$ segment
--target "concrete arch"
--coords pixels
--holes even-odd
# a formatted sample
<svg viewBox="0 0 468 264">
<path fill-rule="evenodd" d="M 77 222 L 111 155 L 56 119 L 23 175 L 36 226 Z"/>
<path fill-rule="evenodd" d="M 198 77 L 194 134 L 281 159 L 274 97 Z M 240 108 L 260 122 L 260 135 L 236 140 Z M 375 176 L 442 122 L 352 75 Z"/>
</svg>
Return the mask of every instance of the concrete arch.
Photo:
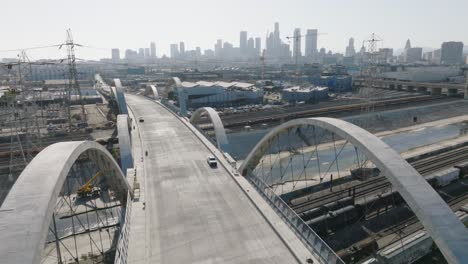
<svg viewBox="0 0 468 264">
<path fill-rule="evenodd" d="M 40 263 L 42 256 L 42 252 L 57 199 L 67 176 L 72 166 L 82 153 L 86 152 L 95 156 L 97 162 L 101 168 L 105 168 L 108 172 L 104 174 L 116 196 L 122 204 L 126 204 L 128 191 L 132 195 L 130 187 L 121 170 L 111 155 L 104 147 L 93 141 L 77 141 L 75 142 L 63 142 L 50 145 L 38 154 L 23 171 L 9 193 L 0 209 L 0 231 L 2 235 L 2 243 L 0 243 L 0 256 L 3 263 Z"/>
<path fill-rule="evenodd" d="M 334 133 L 345 139 L 358 148 L 380 169 L 382 174 L 386 176 L 393 186 L 401 195 L 416 215 L 439 248 L 449 263 L 464 263 L 468 258 L 468 231 L 449 207 L 417 171 L 390 147 L 374 135 L 357 126 L 339 119 L 329 118 L 306 118 L 289 121 L 275 128 L 266 135 L 254 148 L 249 154 L 239 169 L 244 176 L 254 169 L 268 149 L 275 136 L 288 131 L 288 129 L 309 125 L 318 127 Z"/>
<path fill-rule="evenodd" d="M 179 77 L 174 77 L 172 78 L 172 82 L 176 87 L 180 87 L 182 84 L 182 83 Z"/>
<path fill-rule="evenodd" d="M 125 97 L 122 84 L 121 83 L 120 79 L 114 79 L 113 81 L 115 85 L 115 91 L 113 90 L 119 109 L 119 113 L 128 115 L 128 111 Z"/>
<path fill-rule="evenodd" d="M 111 95 L 110 93 L 111 97 L 117 98 L 117 92 L 115 86 L 111 86 Z"/>
<path fill-rule="evenodd" d="M 159 94 L 157 89 L 155 85 L 150 85 L 146 87 L 145 92 L 145 96 L 153 96 L 153 99 L 157 100 L 158 98 L 159 100 Z"/>
<path fill-rule="evenodd" d="M 134 168 L 131 147 L 131 140 L 129 130 L 129 120 L 128 115 L 117 115 L 117 131 L 118 135 L 120 152 L 121 168 L 125 176 L 128 168 Z"/>
<path fill-rule="evenodd" d="M 190 119 L 190 123 L 194 124 L 196 122 L 201 118 L 202 114 L 206 113 L 211 121 L 213 125 L 215 133 L 215 135 L 219 151 L 220 150 L 226 152 L 229 146 L 229 143 L 226 134 L 224 126 L 218 114 L 213 108 L 209 107 L 204 107 L 197 109 L 192 115 Z"/>
</svg>

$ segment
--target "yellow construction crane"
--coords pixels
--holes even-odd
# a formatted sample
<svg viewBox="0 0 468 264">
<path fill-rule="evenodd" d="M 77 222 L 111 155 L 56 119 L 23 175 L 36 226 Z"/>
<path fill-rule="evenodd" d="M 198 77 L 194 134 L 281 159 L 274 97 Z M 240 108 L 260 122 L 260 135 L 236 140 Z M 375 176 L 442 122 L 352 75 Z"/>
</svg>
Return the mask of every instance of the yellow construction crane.
<svg viewBox="0 0 468 264">
<path fill-rule="evenodd" d="M 102 190 L 98 187 L 94 187 L 92 184 L 97 178 L 103 174 L 103 172 L 101 171 L 99 171 L 84 184 L 83 186 L 79 188 L 77 192 L 78 198 L 84 198 L 92 196 L 99 196 L 101 191 Z"/>
</svg>

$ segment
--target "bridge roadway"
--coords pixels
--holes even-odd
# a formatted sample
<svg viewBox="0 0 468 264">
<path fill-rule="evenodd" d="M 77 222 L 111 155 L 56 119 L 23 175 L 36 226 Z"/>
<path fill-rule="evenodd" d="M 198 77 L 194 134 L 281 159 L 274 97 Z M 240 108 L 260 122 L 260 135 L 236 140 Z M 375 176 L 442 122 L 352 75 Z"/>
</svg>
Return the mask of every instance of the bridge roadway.
<svg viewBox="0 0 468 264">
<path fill-rule="evenodd" d="M 142 216 L 145 220 L 132 218 L 130 233 L 138 231 L 138 235 L 130 235 L 129 256 L 129 263 L 298 263 L 298 257 L 284 241 L 262 215 L 222 165 L 212 170 L 205 160 L 211 153 L 195 134 L 188 129 L 178 118 L 161 106 L 147 99 L 133 95 L 126 95 L 128 103 L 136 119 L 143 116 L 145 123 L 137 123 L 142 145 L 142 151 L 148 150 L 148 157 L 144 157 L 144 200 L 146 204 Z M 144 226 L 133 227 L 134 221 L 142 222 Z M 137 174 L 141 174 L 141 169 L 137 163 Z M 132 210 L 138 210 L 138 206 L 134 204 Z M 303 264 L 306 259 L 300 259 Z"/>
</svg>

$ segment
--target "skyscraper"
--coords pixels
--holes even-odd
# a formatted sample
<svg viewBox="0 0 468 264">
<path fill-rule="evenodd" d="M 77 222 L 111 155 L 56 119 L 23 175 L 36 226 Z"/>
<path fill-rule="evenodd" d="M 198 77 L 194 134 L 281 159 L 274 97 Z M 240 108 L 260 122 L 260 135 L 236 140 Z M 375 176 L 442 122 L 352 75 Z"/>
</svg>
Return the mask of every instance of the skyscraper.
<svg viewBox="0 0 468 264">
<path fill-rule="evenodd" d="M 179 52 L 180 56 L 185 56 L 185 44 L 184 42 L 180 42 L 179 45 Z"/>
<path fill-rule="evenodd" d="M 276 40 L 280 40 L 280 37 L 279 24 L 277 21 L 274 25 L 274 39 Z M 281 43 L 277 43 L 279 47 L 279 45 Z"/>
<path fill-rule="evenodd" d="M 411 43 L 409 38 L 406 42 L 405 46 L 405 50 L 408 49 L 412 48 L 411 47 Z"/>
<path fill-rule="evenodd" d="M 137 58 L 138 54 L 136 51 L 129 49 L 128 48 L 125 52 L 125 59 L 128 60 L 132 60 L 136 58 Z"/>
<path fill-rule="evenodd" d="M 112 61 L 119 61 L 120 59 L 120 50 L 116 48 L 115 48 L 111 50 L 111 55 Z"/>
<path fill-rule="evenodd" d="M 298 58 L 302 56 L 301 51 L 301 35 L 300 28 L 296 28 L 294 31 L 293 44 L 293 56 L 294 58 Z"/>
<path fill-rule="evenodd" d="M 308 29 L 307 31 L 305 43 L 305 55 L 306 57 L 310 57 L 314 55 L 317 51 L 317 37 L 318 33 L 317 29 Z"/>
<path fill-rule="evenodd" d="M 170 50 L 171 58 L 175 58 L 179 56 L 178 44 L 171 44 L 170 46 Z"/>
<path fill-rule="evenodd" d="M 463 46 L 464 46 L 463 42 L 459 42 L 451 41 L 450 42 L 446 42 L 442 43 L 441 50 L 441 63 L 444 64 L 462 64 L 463 62 Z"/>
<path fill-rule="evenodd" d="M 345 56 L 349 57 L 354 56 L 356 52 L 355 51 L 354 42 L 354 38 L 350 38 L 349 41 L 349 43 L 347 47 L 346 48 Z"/>
<path fill-rule="evenodd" d="M 270 58 L 275 59 L 289 59 L 291 55 L 290 52 L 289 45 L 282 42 L 280 38 L 279 23 L 276 22 L 274 25 L 274 31 L 270 33 L 270 34 L 266 36 L 265 51 L 265 55 Z M 260 52 L 262 52 L 261 49 Z"/>
<path fill-rule="evenodd" d="M 223 43 L 221 39 L 218 39 L 216 44 L 215 45 L 214 49 L 215 55 L 216 57 L 220 57 L 221 55 Z"/>
<path fill-rule="evenodd" d="M 139 48 L 138 53 L 138 57 L 143 58 L 144 56 L 144 48 Z"/>
<path fill-rule="evenodd" d="M 253 57 L 255 53 L 255 47 L 254 40 L 252 37 L 248 39 L 247 44 L 247 50 L 246 54 L 250 57 Z"/>
<path fill-rule="evenodd" d="M 150 43 L 151 57 L 156 58 L 156 44 L 153 42 Z"/>
<path fill-rule="evenodd" d="M 239 44 L 241 55 L 245 55 L 247 48 L 247 31 L 241 31 L 240 34 L 240 44 Z"/>
<path fill-rule="evenodd" d="M 422 48 L 415 47 L 413 48 L 409 48 L 405 50 L 404 57 L 404 62 L 407 63 L 414 63 L 422 60 Z"/>
<path fill-rule="evenodd" d="M 145 48 L 144 52 L 144 56 L 145 58 L 149 58 L 150 56 L 150 48 Z"/>
<path fill-rule="evenodd" d="M 260 37 L 256 37 L 255 40 L 255 55 L 257 56 L 261 55 L 261 39 Z"/>
</svg>

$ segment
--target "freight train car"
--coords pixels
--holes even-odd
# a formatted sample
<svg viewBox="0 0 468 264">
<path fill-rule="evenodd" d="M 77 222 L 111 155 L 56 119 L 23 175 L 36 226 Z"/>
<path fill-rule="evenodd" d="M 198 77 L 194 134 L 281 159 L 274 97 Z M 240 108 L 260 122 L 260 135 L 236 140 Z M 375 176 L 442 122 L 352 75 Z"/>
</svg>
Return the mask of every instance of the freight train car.
<svg viewBox="0 0 468 264">
<path fill-rule="evenodd" d="M 306 222 L 314 231 L 320 234 L 326 233 L 328 229 L 329 230 L 335 230 L 341 227 L 346 225 L 351 224 L 357 221 L 363 216 L 363 211 L 361 206 L 350 205 L 343 208 L 333 211 L 331 211 L 326 214 L 312 219 Z"/>
<path fill-rule="evenodd" d="M 366 212 L 370 212 L 382 209 L 382 208 L 386 208 L 390 205 L 397 205 L 401 204 L 405 201 L 404 200 L 398 192 L 394 191 L 393 192 L 389 192 L 382 194 L 377 195 L 373 197 L 357 202 L 357 206 L 361 206 L 364 211 Z"/>
<path fill-rule="evenodd" d="M 312 219 L 327 213 L 330 211 L 335 211 L 335 210 L 343 208 L 350 205 L 354 205 L 354 201 L 353 197 L 346 197 L 315 208 L 310 209 L 299 214 L 300 217 L 305 221 Z"/>
<path fill-rule="evenodd" d="M 434 188 L 438 188 L 446 186 L 453 182 L 458 180 L 460 177 L 460 169 L 455 167 L 456 168 L 451 168 L 435 172 L 425 177 L 429 184 L 431 184 Z"/>
</svg>

